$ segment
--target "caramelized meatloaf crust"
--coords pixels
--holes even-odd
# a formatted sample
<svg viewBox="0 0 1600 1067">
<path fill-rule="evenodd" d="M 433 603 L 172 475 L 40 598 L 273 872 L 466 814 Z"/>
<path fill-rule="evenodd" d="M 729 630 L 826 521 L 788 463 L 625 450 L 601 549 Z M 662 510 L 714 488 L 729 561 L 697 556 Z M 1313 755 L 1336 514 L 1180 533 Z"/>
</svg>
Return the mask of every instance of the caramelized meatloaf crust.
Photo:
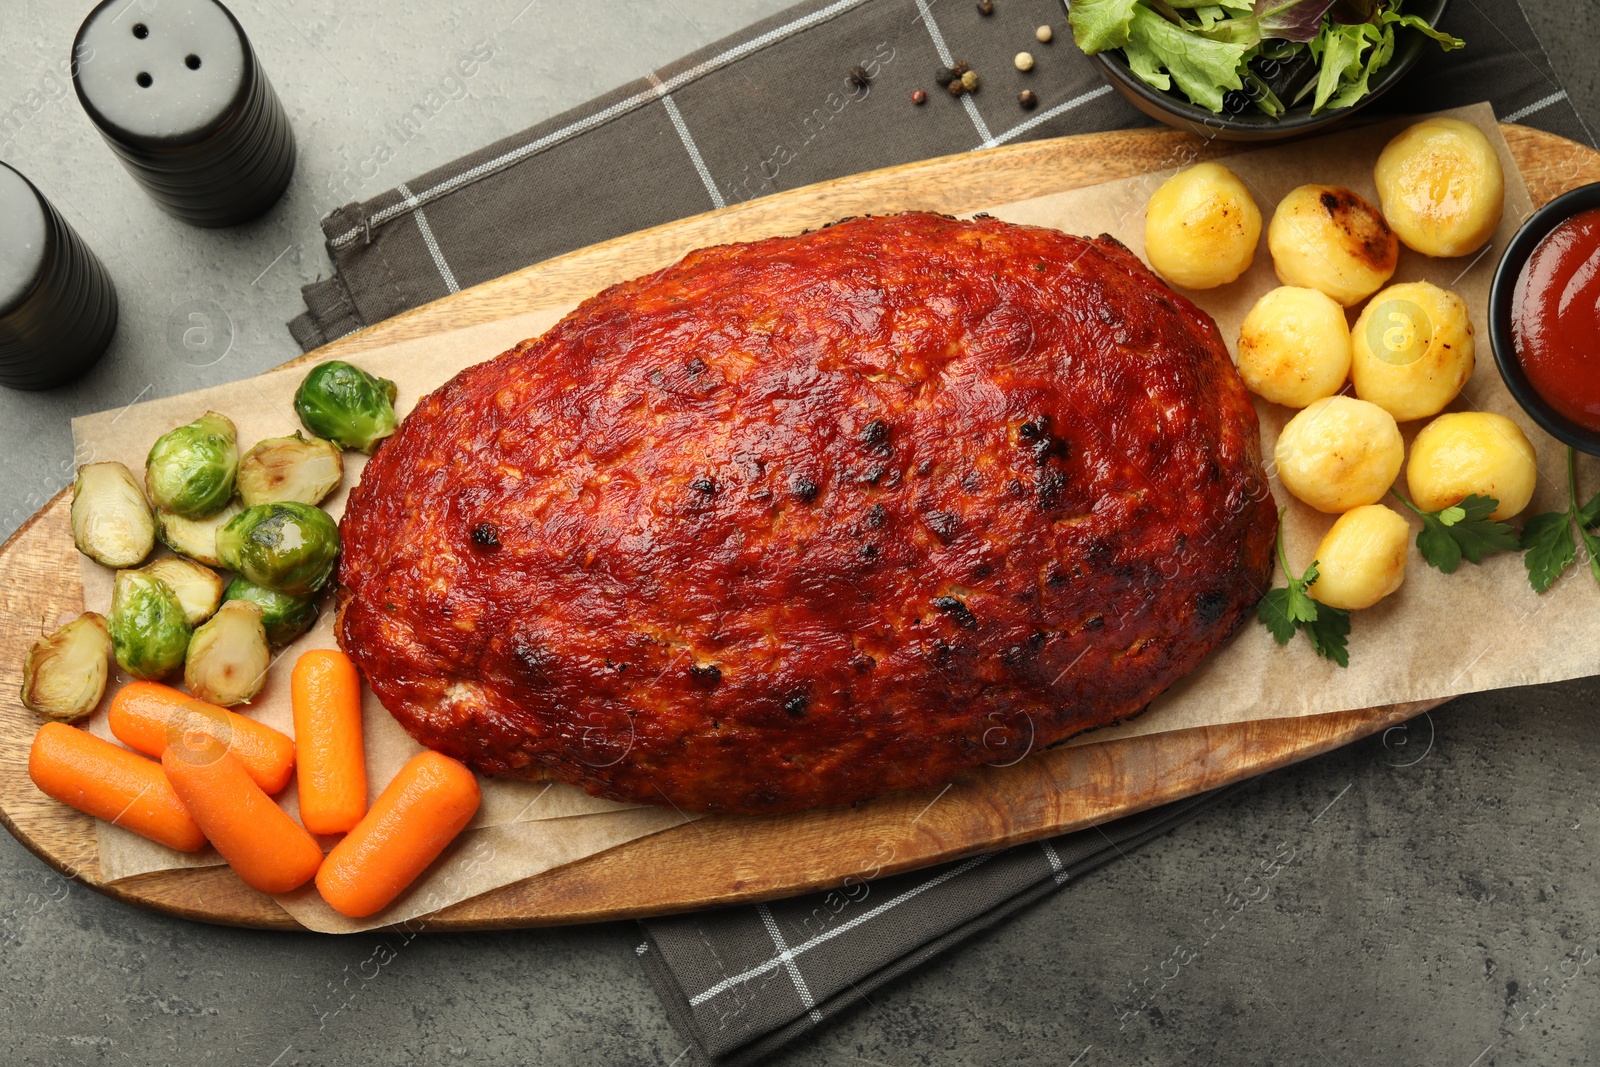
<svg viewBox="0 0 1600 1067">
<path fill-rule="evenodd" d="M 1269 584 L 1274 523 L 1253 409 L 1213 322 L 1115 242 L 1000 222 L 908 214 L 846 221 L 813 233 L 695 251 L 672 267 L 599 293 L 542 336 L 467 370 L 424 399 L 371 460 L 344 516 L 340 639 L 384 705 L 416 739 L 487 774 L 560 778 L 601 796 L 699 811 L 774 812 L 856 801 L 886 791 L 943 784 L 964 768 L 1000 762 L 1135 714 L 1230 635 Z"/>
</svg>

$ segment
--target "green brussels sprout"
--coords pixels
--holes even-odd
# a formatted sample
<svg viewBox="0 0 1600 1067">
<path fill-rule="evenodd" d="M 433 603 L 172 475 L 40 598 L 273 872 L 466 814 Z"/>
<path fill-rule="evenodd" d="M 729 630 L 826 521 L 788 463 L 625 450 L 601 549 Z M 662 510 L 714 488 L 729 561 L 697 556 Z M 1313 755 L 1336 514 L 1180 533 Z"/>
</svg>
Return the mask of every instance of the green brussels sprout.
<svg viewBox="0 0 1600 1067">
<path fill-rule="evenodd" d="M 80 466 L 74 483 L 70 518 L 75 544 L 81 552 L 105 566 L 119 568 L 134 566 L 144 560 L 153 548 L 156 525 L 143 491 L 125 466 L 117 462 L 101 462 Z"/>
<path fill-rule="evenodd" d="M 134 678 L 158 681 L 182 666 L 192 631 L 176 594 L 161 580 L 144 572 L 124 570 L 116 576 L 108 624 L 115 656 L 119 665 Z"/>
<path fill-rule="evenodd" d="M 142 572 L 157 578 L 170 588 L 184 609 L 186 621 L 192 626 L 197 626 L 211 616 L 220 605 L 224 592 L 224 584 L 220 576 L 208 567 L 189 559 L 178 557 L 163 557 L 141 568 Z"/>
<path fill-rule="evenodd" d="M 271 660 L 268 641 L 262 622 L 262 613 L 256 605 L 245 601 L 234 601 L 224 605 L 205 623 L 195 630 L 189 645 L 184 668 L 184 682 L 191 695 L 222 707 L 246 702 L 257 695 L 263 686 Z"/>
<path fill-rule="evenodd" d="M 237 481 L 240 496 L 246 506 L 283 501 L 295 501 L 311 505 L 319 504 L 343 479 L 343 463 L 340 449 L 330 441 L 317 438 L 307 439 L 298 432 L 290 436 L 266 439 L 258 443 L 243 456 L 239 467 Z"/>
<path fill-rule="evenodd" d="M 41 638 L 32 645 L 25 661 L 21 694 L 23 704 L 45 718 L 70 722 L 88 715 L 96 708 L 104 693 L 112 651 L 112 642 L 105 619 L 97 613 L 86 612 L 47 637 Z"/>
<path fill-rule="evenodd" d="M 217 534 L 217 548 L 226 566 L 253 582 L 289 596 L 306 597 L 317 591 L 332 576 L 340 547 L 338 527 L 327 513 L 316 507 L 295 502 L 280 502 L 253 506 L 230 520 Z"/>
<path fill-rule="evenodd" d="M 239 460 L 235 426 L 227 417 L 209 411 L 193 422 L 171 430 L 155 442 L 146 460 L 146 488 L 151 501 L 157 507 L 190 519 L 202 519 L 224 508 L 232 497 Z"/>
<path fill-rule="evenodd" d="M 296 392 L 294 406 L 305 428 L 315 436 L 328 439 L 344 447 L 371 453 L 377 443 L 395 432 L 398 423 L 393 407 L 397 391 L 394 381 L 375 377 L 344 361 L 328 361 L 309 371 Z"/>
<path fill-rule="evenodd" d="M 242 576 L 235 576 L 229 584 L 224 595 L 224 602 L 240 600 L 254 604 L 261 610 L 262 622 L 270 644 L 274 647 L 285 646 L 310 628 L 317 619 L 318 607 L 314 597 L 294 597 L 279 593 L 257 584 Z"/>
<path fill-rule="evenodd" d="M 162 543 L 177 553 L 210 567 L 220 567 L 224 564 L 216 548 L 217 534 L 223 525 L 242 512 L 243 506 L 236 498 L 215 515 L 199 520 L 191 520 L 164 509 L 156 513 L 158 535 Z"/>
</svg>

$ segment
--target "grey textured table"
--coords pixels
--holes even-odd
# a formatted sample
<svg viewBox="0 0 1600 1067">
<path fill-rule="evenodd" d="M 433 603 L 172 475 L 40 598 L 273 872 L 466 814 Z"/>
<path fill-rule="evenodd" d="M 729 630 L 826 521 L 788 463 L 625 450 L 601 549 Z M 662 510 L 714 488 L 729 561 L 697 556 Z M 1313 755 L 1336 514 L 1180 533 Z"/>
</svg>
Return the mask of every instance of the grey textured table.
<svg viewBox="0 0 1600 1067">
<path fill-rule="evenodd" d="M 1600 1062 L 1600 717 L 1600 684 L 1583 682 L 1462 699 L 1387 735 L 1256 781 L 1214 811 L 892 987 L 824 1033 L 789 1050 L 781 1063 L 952 1064 L 1584 1064 Z M 0 522 L 7 534 L 70 479 L 69 416 L 256 373 L 298 354 L 282 322 L 299 310 L 298 287 L 328 270 L 315 222 L 331 206 L 374 192 L 564 109 L 787 5 L 785 0 L 421 3 L 416 0 L 235 0 L 234 4 L 294 121 L 303 156 L 286 200 L 263 221 L 231 231 L 199 231 L 170 222 L 113 163 L 72 96 L 63 66 L 84 3 L 0 0 L 0 156 L 32 177 L 106 260 L 123 296 L 123 323 L 108 359 L 80 384 L 45 395 L 0 392 Z M 396 950 L 372 935 L 341 940 L 208 928 L 129 909 L 72 886 L 0 834 L 0 1061 L 16 1064 L 218 1062 L 243 1065 L 435 1063 L 674 1064 L 682 1052 L 633 957 L 633 926 L 419 938 Z M 1600 127 L 1600 10 L 1592 0 L 1542 0 L 1526 5 L 1585 121 Z M 437 116 L 379 165 L 378 143 L 480 41 L 494 54 Z M 1263 859 L 1291 857 L 1264 898 L 1233 911 L 1228 897 Z"/>
</svg>

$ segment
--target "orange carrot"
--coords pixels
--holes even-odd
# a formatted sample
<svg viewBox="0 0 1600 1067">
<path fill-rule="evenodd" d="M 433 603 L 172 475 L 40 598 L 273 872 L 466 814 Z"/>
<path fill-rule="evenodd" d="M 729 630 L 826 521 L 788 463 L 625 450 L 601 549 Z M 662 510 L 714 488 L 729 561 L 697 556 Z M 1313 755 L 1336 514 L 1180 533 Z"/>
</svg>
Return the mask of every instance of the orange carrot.
<svg viewBox="0 0 1600 1067">
<path fill-rule="evenodd" d="M 264 893 L 284 893 L 312 879 L 324 857 L 316 841 L 256 784 L 243 765 L 214 735 L 192 730 L 176 736 L 163 755 L 161 763 L 179 799 L 213 845 L 246 884 Z"/>
<path fill-rule="evenodd" d="M 317 876 L 317 887 L 328 904 L 347 917 L 366 917 L 386 907 L 427 868 L 471 820 L 482 798 L 475 776 L 463 764 L 433 751 L 423 751 L 409 760 L 376 800 L 369 812 L 344 839 L 332 849 Z"/>
<path fill-rule="evenodd" d="M 353 828 L 367 811 L 367 786 L 362 734 L 361 681 L 354 663 L 341 650 L 315 649 L 301 655 L 292 670 L 291 681 L 300 820 L 314 834 L 345 833 Z"/>
<path fill-rule="evenodd" d="M 176 733 L 191 730 L 204 730 L 227 740 L 228 749 L 239 759 L 256 783 L 268 794 L 276 794 L 286 786 L 294 768 L 295 746 L 289 737 L 268 726 L 159 683 L 134 680 L 114 695 L 109 711 L 109 725 L 114 736 L 134 750 L 159 760 Z"/>
<path fill-rule="evenodd" d="M 159 764 L 64 723 L 51 722 L 37 732 L 29 757 L 29 775 L 38 788 L 49 796 L 76 809 L 119 826 L 178 851 L 192 852 L 204 847 L 206 839 L 177 796 Z"/>
</svg>

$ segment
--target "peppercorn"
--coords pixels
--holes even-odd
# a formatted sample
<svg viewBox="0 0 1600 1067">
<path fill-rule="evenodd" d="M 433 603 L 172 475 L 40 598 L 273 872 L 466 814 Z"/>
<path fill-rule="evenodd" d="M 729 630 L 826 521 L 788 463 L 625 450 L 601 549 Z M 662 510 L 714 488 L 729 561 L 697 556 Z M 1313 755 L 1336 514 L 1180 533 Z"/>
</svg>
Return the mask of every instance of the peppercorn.
<svg viewBox="0 0 1600 1067">
<path fill-rule="evenodd" d="M 946 87 L 948 92 L 954 97 L 958 97 L 962 96 L 965 90 L 962 78 L 957 78 L 949 82 Z"/>
<path fill-rule="evenodd" d="M 940 66 L 935 76 L 936 83 L 942 88 L 948 87 L 951 82 L 959 78 L 959 74 L 951 68 Z"/>
<path fill-rule="evenodd" d="M 991 16 L 994 12 L 994 5 L 992 0 L 978 0 L 976 7 L 981 16 Z"/>
<path fill-rule="evenodd" d="M 1019 92 L 1018 101 L 1023 109 L 1029 111 L 1035 109 L 1038 103 L 1038 99 L 1035 93 L 1031 90 L 1025 90 Z"/>
<path fill-rule="evenodd" d="M 871 78 L 867 71 L 861 66 L 857 65 L 851 69 L 848 75 L 847 80 L 851 85 L 857 88 L 866 88 L 870 82 Z"/>
<path fill-rule="evenodd" d="M 1028 52 L 1024 51 L 1018 53 L 1014 59 L 1014 64 L 1019 71 L 1024 72 L 1031 71 L 1034 65 L 1034 57 Z"/>
<path fill-rule="evenodd" d="M 969 70 L 962 75 L 961 81 L 965 90 L 969 92 L 974 92 L 978 90 L 980 86 L 979 76 L 975 71 Z"/>
<path fill-rule="evenodd" d="M 950 69 L 954 76 L 960 77 L 970 70 L 969 64 L 965 61 L 957 58 L 953 63 Z"/>
<path fill-rule="evenodd" d="M 1053 29 L 1048 25 L 1042 25 L 1037 28 L 1035 35 L 1037 40 L 1042 43 L 1049 43 L 1053 38 Z"/>
<path fill-rule="evenodd" d="M 911 95 L 912 102 L 916 105 L 923 105 L 927 99 L 927 95 L 924 89 L 918 88 L 913 91 Z"/>
</svg>

